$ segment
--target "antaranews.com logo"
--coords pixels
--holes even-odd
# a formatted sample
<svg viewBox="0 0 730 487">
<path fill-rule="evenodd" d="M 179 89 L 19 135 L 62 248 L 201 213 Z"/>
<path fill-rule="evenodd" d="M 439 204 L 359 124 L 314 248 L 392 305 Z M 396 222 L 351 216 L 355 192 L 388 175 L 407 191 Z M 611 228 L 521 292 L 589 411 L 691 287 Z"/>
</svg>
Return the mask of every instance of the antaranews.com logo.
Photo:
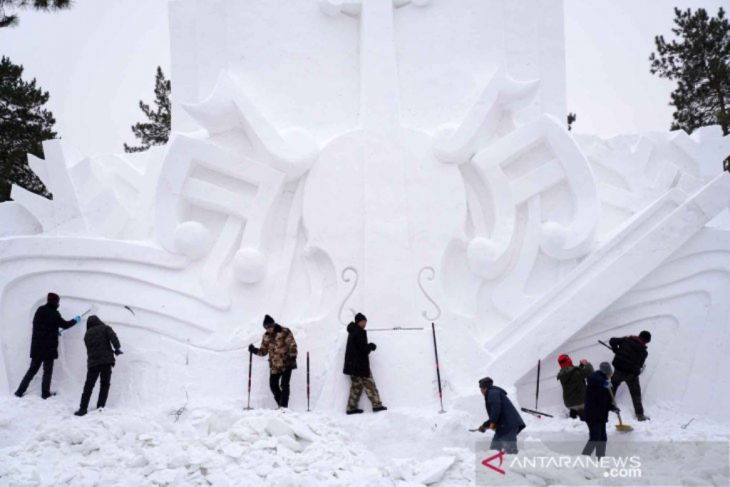
<svg viewBox="0 0 730 487">
<path fill-rule="evenodd" d="M 642 474 L 640 457 L 636 456 L 628 457 L 609 457 L 597 458 L 585 456 L 539 456 L 523 457 L 511 454 L 507 460 L 510 470 L 521 469 L 553 469 L 551 470 L 586 468 L 599 468 L 605 470 L 603 477 L 620 478 L 639 478 Z M 500 452 L 482 461 L 482 465 L 502 475 L 506 475 L 506 471 L 502 469 L 506 452 Z"/>
<path fill-rule="evenodd" d="M 539 441 L 532 438 L 528 441 L 520 442 L 518 454 L 490 451 L 488 443 L 482 442 L 477 443 L 476 485 L 623 485 L 628 486 L 661 485 L 667 486 L 698 485 L 730 485 L 730 444 L 726 442 L 614 442 L 607 445 L 606 456 L 599 458 L 580 454 L 585 446 L 584 442 Z"/>
</svg>

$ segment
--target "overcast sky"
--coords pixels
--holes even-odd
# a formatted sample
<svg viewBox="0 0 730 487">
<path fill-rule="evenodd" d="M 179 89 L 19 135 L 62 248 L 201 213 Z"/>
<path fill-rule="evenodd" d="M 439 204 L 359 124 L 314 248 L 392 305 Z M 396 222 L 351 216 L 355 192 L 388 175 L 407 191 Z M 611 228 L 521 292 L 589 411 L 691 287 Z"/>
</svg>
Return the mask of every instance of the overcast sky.
<svg viewBox="0 0 730 487">
<path fill-rule="evenodd" d="M 57 120 L 56 131 L 86 155 L 122 151 L 123 142 L 136 143 L 129 127 L 143 117 L 136 104 L 141 99 L 152 101 L 155 69 L 159 64 L 168 75 L 170 61 L 167 16 L 167 0 L 78 0 L 72 10 L 56 14 L 22 12 L 20 27 L 0 30 L 0 54 L 9 56 L 13 62 L 24 66 L 26 80 L 35 77 L 42 88 L 52 93 L 49 105 Z M 654 50 L 653 37 L 658 34 L 670 34 L 674 7 L 707 8 L 714 16 L 720 6 L 730 7 L 730 0 L 565 0 L 568 108 L 579 116 L 574 129 L 582 133 L 594 133 L 607 136 L 623 132 L 666 130 L 670 126 L 672 109 L 667 105 L 673 84 L 649 74 L 648 56 Z"/>
</svg>

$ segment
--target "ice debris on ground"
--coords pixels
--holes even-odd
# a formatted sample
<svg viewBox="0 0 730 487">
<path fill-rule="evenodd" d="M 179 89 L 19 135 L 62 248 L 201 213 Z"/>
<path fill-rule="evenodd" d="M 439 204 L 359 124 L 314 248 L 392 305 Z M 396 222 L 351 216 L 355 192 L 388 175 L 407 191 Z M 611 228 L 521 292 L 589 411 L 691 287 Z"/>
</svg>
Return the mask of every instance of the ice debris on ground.
<svg viewBox="0 0 730 487">
<path fill-rule="evenodd" d="M 237 404 L 189 406 L 176 422 L 173 407 L 136 409 L 114 407 L 79 418 L 72 415 L 74 405 L 71 398 L 59 397 L 46 401 L 32 395 L 22 398 L 0 398 L 0 487 L 71 486 L 301 486 L 454 487 L 475 485 L 477 475 L 495 475 L 493 471 L 478 471 L 476 465 L 495 452 L 487 452 L 491 435 L 467 432 L 484 418 L 456 410 L 444 414 L 418 409 L 393 409 L 384 413 L 347 416 L 341 413 L 262 410 L 245 411 Z M 608 454 L 621 443 L 658 442 L 666 446 L 681 441 L 701 442 L 730 440 L 730 424 L 690 416 L 678 412 L 675 403 L 656 403 L 651 406 L 652 421 L 637 423 L 628 412 L 624 420 L 636 428 L 630 434 L 617 432 L 609 423 Z M 520 435 L 521 449 L 544 450 L 545 456 L 560 456 L 548 446 L 553 442 L 584 442 L 587 438 L 586 424 L 566 418 L 562 408 L 546 408 L 555 417 L 549 420 L 526 416 L 527 429 Z M 598 482 L 603 471 L 592 469 L 548 471 L 524 467 L 512 469 L 506 485 L 563 485 L 571 481 Z M 670 467 L 661 471 L 644 470 L 642 477 L 659 481 L 677 477 L 686 485 L 710 485 L 724 474 L 705 461 L 688 465 L 673 456 Z M 649 450 L 651 456 L 665 456 L 669 450 L 663 447 Z M 711 464 L 722 467 L 721 460 Z M 631 406 L 621 404 L 627 412 Z"/>
<path fill-rule="evenodd" d="M 469 485 L 473 483 L 473 453 L 466 448 L 449 449 L 433 459 L 408 458 L 409 448 L 403 448 L 403 459 L 381 459 L 355 436 L 359 430 L 349 428 L 346 418 L 330 414 L 264 410 L 243 411 L 240 407 L 191 408 L 177 421 L 164 410 L 109 409 L 78 418 L 72 415 L 72 406 L 61 401 L 42 401 L 38 398 L 29 397 L 21 399 L 7 398 L 0 401 L 0 486 L 51 486 L 62 485 L 85 486 L 271 486 L 384 486 Z M 387 422 L 387 418 L 380 416 L 372 421 Z"/>
</svg>

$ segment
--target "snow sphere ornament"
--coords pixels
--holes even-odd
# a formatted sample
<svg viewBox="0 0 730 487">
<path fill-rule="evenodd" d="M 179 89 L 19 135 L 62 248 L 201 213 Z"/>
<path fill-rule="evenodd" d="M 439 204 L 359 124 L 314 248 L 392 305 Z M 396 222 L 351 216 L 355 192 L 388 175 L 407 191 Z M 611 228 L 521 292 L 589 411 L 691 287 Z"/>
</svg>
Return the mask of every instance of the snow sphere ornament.
<svg viewBox="0 0 730 487">
<path fill-rule="evenodd" d="M 235 254 L 234 261 L 234 271 L 237 279 L 243 283 L 254 283 L 258 282 L 264 277 L 266 270 L 266 257 L 258 250 L 251 248 L 245 248 L 240 250 Z"/>
<path fill-rule="evenodd" d="M 484 238 L 475 238 L 469 244 L 467 251 L 467 257 L 469 264 L 470 270 L 476 275 L 486 279 L 494 277 L 495 264 L 499 257 L 500 253 L 496 245 L 488 239 Z"/>
<path fill-rule="evenodd" d="M 544 250 L 548 253 L 557 252 L 565 246 L 568 239 L 568 234 L 567 230 L 564 226 L 554 222 L 548 222 L 542 225 L 542 243 Z"/>
<path fill-rule="evenodd" d="M 209 231 L 205 226 L 198 222 L 192 221 L 188 221 L 177 226 L 174 235 L 174 243 L 176 250 L 194 261 L 207 255 L 212 245 L 212 239 Z"/>
</svg>

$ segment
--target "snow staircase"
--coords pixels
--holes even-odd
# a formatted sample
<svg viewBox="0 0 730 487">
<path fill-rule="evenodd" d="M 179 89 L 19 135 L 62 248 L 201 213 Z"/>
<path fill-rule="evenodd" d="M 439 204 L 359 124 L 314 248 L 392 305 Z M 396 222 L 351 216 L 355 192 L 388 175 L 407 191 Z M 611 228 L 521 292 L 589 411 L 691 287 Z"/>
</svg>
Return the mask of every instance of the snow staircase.
<svg viewBox="0 0 730 487">
<path fill-rule="evenodd" d="M 730 173 L 723 172 L 690 196 L 675 188 L 634 219 L 585 260 L 568 276 L 486 344 L 491 360 L 488 373 L 504 384 L 514 384 L 534 367 L 534 361 L 525 358 L 543 359 L 571 338 L 599 314 L 653 271 L 730 204 Z"/>
</svg>

